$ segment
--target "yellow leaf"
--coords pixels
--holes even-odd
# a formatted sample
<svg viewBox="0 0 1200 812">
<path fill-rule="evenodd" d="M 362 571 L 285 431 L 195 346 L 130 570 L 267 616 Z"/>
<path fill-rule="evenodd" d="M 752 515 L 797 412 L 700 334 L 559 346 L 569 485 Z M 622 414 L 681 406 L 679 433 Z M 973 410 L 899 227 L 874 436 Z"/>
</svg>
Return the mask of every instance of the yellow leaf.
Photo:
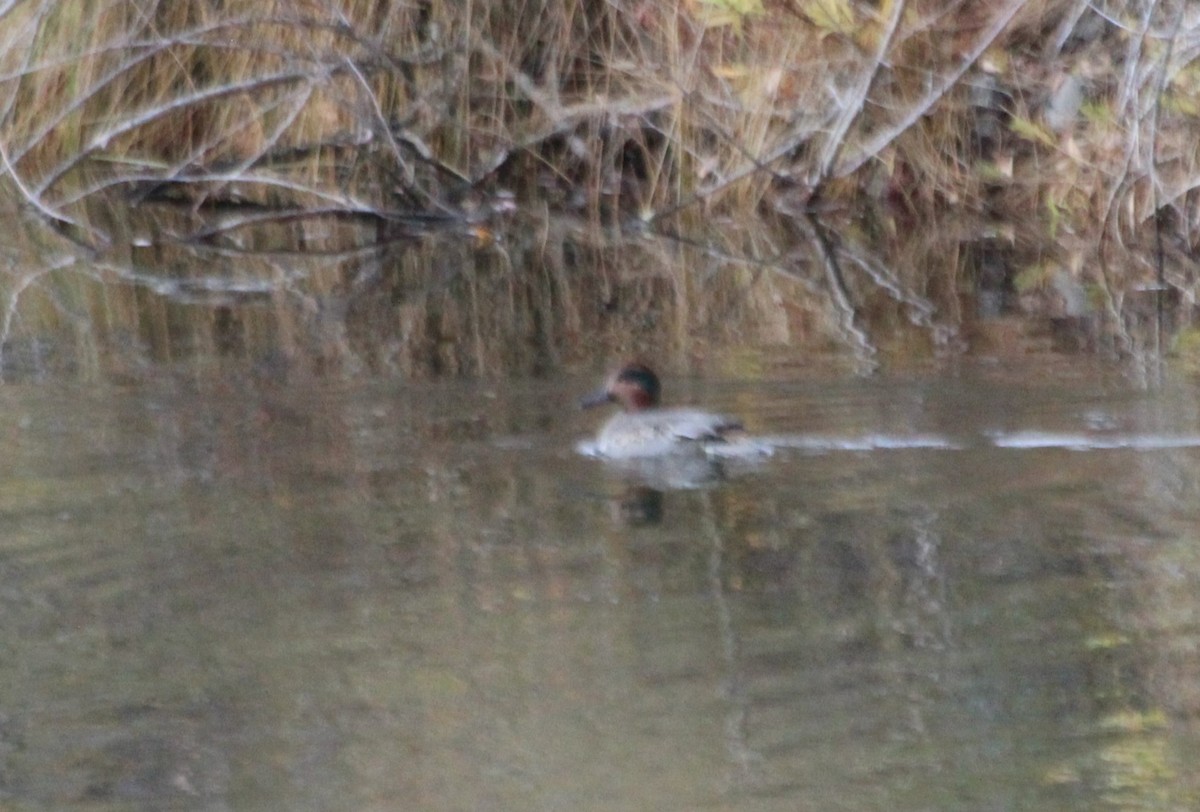
<svg viewBox="0 0 1200 812">
<path fill-rule="evenodd" d="M 1008 53 L 1002 48 L 998 47 L 994 47 L 987 50 L 982 56 L 979 61 L 979 68 L 988 74 L 995 75 L 1001 74 L 1008 70 L 1011 63 L 1011 59 Z"/>
<path fill-rule="evenodd" d="M 1164 95 L 1165 108 L 1172 112 L 1191 117 L 1195 117 L 1200 116 L 1200 106 L 1195 95 L 1188 93 L 1169 92 Z"/>
<path fill-rule="evenodd" d="M 762 0 L 698 0 L 695 10 L 696 15 L 706 27 L 714 27 L 731 26 L 740 30 L 743 20 L 747 17 L 759 15 L 764 12 Z"/>
<path fill-rule="evenodd" d="M 1053 147 L 1057 144 L 1054 136 L 1044 127 L 1028 119 L 1020 117 L 1014 117 L 1011 121 L 1009 127 L 1015 134 L 1024 139 L 1041 143 L 1047 146 Z"/>
<path fill-rule="evenodd" d="M 1025 293 L 1043 287 L 1048 280 L 1051 268 L 1046 264 L 1038 264 L 1026 268 L 1018 273 L 1012 282 L 1017 293 Z"/>
<path fill-rule="evenodd" d="M 712 73 L 719 78 L 728 79 L 745 79 L 750 73 L 750 68 L 743 64 L 727 64 L 712 68 Z"/>
<path fill-rule="evenodd" d="M 806 17 L 824 34 L 831 34 L 852 35 L 858 27 L 853 8 L 849 0 L 810 0 L 803 4 L 802 10 Z"/>
</svg>

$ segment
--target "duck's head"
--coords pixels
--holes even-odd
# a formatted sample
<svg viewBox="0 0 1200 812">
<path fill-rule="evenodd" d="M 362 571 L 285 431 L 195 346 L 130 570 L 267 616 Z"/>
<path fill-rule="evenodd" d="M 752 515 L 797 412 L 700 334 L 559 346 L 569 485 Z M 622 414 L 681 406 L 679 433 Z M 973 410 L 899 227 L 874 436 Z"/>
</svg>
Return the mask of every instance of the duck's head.
<svg viewBox="0 0 1200 812">
<path fill-rule="evenodd" d="M 659 405 L 661 393 L 661 384 L 656 374 L 645 363 L 635 362 L 628 362 L 610 376 L 602 388 L 585 397 L 581 402 L 583 409 L 611 402 L 619 404 L 624 411 L 632 413 L 654 408 Z"/>
</svg>

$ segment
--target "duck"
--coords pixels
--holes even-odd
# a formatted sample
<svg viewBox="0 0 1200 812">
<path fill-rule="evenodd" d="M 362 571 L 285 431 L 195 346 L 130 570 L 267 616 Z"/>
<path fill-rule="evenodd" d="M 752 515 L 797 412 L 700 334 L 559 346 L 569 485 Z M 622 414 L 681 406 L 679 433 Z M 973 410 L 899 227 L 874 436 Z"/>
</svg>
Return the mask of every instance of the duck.
<svg viewBox="0 0 1200 812">
<path fill-rule="evenodd" d="M 634 361 L 624 364 L 608 378 L 602 387 L 582 399 L 580 404 L 583 409 L 610 403 L 618 404 L 622 409 L 604 424 L 593 441 L 580 447 L 585 451 L 597 456 L 615 459 L 651 458 L 667 455 L 706 453 L 714 446 L 726 443 L 744 434 L 743 424 L 737 418 L 690 408 L 661 408 L 661 382 L 655 372 L 645 363 Z"/>
</svg>

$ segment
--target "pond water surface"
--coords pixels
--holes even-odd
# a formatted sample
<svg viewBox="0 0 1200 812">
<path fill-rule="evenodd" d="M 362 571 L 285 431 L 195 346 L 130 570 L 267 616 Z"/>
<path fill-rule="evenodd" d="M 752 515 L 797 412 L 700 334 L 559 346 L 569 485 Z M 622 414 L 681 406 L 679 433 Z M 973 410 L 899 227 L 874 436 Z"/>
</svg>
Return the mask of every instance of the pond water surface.
<svg viewBox="0 0 1200 812">
<path fill-rule="evenodd" d="M 687 810 L 1194 809 L 1200 806 L 1200 405 L 1194 380 L 1138 387 L 1114 369 L 1062 362 L 1012 374 L 1000 365 L 860 379 L 810 374 L 753 380 L 698 378 L 669 382 L 670 399 L 735 413 L 778 446 L 771 457 L 674 477 L 614 468 L 574 450 L 604 417 L 572 406 L 596 381 L 572 376 L 470 383 L 303 381 L 185 375 L 124 387 L 11 384 L 0 390 L 0 611 L 0 805 L 7 809 Z"/>
</svg>

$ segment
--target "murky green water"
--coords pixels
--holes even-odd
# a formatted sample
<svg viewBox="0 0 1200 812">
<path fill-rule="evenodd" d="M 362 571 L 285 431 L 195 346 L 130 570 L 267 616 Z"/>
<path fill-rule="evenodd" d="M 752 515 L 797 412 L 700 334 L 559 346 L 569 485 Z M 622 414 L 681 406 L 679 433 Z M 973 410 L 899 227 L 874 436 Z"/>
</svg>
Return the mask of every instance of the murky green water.
<svg viewBox="0 0 1200 812">
<path fill-rule="evenodd" d="M 799 442 L 704 487 L 674 489 L 576 454 L 573 445 L 602 419 L 570 407 L 594 381 L 573 379 L 427 384 L 270 383 L 254 378 L 175 378 L 124 389 L 11 385 L 0 391 L 0 802 L 5 809 L 687 810 L 1196 809 L 1200 799 L 1200 455 L 1197 386 L 1183 379 L 1146 391 L 1117 374 L 1073 366 L 1010 375 L 998 367 L 868 380 L 833 378 L 671 381 L 671 395 L 742 415 L 756 432 Z M 953 446 L 854 450 L 853 439 L 920 436 L 943 437 Z M 1098 448 L 1111 438 L 1142 438 L 1135 448 Z"/>
</svg>

